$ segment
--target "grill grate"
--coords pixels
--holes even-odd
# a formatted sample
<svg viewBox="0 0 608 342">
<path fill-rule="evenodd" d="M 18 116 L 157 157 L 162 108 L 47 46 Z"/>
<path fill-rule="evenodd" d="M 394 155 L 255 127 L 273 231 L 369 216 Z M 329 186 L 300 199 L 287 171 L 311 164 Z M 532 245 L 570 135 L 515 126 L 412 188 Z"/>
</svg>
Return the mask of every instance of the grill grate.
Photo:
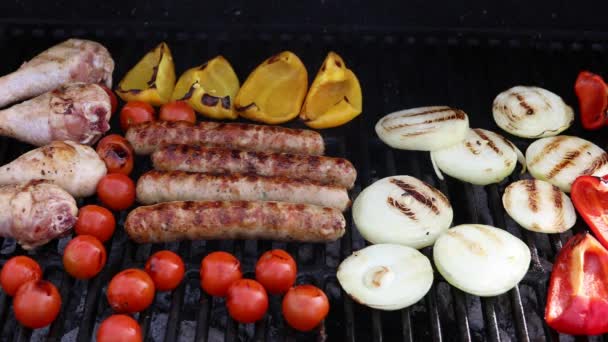
<svg viewBox="0 0 608 342">
<path fill-rule="evenodd" d="M 484 187 L 474 186 L 452 180 L 440 181 L 434 176 L 427 153 L 390 150 L 375 135 L 373 126 L 380 116 L 398 109 L 426 105 L 444 104 L 461 108 L 470 114 L 471 126 L 499 131 L 490 116 L 491 101 L 498 92 L 516 84 L 533 84 L 548 88 L 563 96 L 568 104 L 576 104 L 571 86 L 580 68 L 601 71 L 607 37 L 595 37 L 591 40 L 555 35 L 544 38 L 524 33 L 510 35 L 497 32 L 396 32 L 392 33 L 364 32 L 356 36 L 343 33 L 303 32 L 212 32 L 180 31 L 171 26 L 136 30 L 132 27 L 97 27 L 4 23 L 0 27 L 0 43 L 3 53 L 0 74 L 14 69 L 24 60 L 53 44 L 71 36 L 81 36 L 97 40 L 106 45 L 117 62 L 115 78 L 120 78 L 140 57 L 160 40 L 166 40 L 171 47 L 178 72 L 221 53 L 231 61 L 241 79 L 266 57 L 283 49 L 290 49 L 300 56 L 312 77 L 329 49 L 338 51 L 358 76 L 364 91 L 364 115 L 350 124 L 324 132 L 328 155 L 349 158 L 360 172 L 357 183 L 351 194 L 352 198 L 373 181 L 393 174 L 410 174 L 438 187 L 450 198 L 455 209 L 454 224 L 473 222 L 497 225 L 522 238 L 532 250 L 532 267 L 520 285 L 506 295 L 482 299 L 464 293 L 450 286 L 436 272 L 436 281 L 425 299 L 407 309 L 395 312 L 379 312 L 356 304 L 341 291 L 334 272 L 341 259 L 366 245 L 346 213 L 349 228 L 344 238 L 334 243 L 317 245 L 263 241 L 199 241 L 150 245 L 135 245 L 120 228 L 108 244 L 108 264 L 99 276 L 90 281 L 74 281 L 61 270 L 61 253 L 68 239 L 54 241 L 36 251 L 34 257 L 42 263 L 46 277 L 59 287 L 63 300 L 61 316 L 50 327 L 32 332 L 17 324 L 10 307 L 10 299 L 0 292 L 0 339 L 4 341 L 48 340 L 55 341 L 90 341 L 99 321 L 111 313 L 105 297 L 105 288 L 111 276 L 126 267 L 142 267 L 149 254 L 161 249 L 177 251 L 185 260 L 187 268 L 186 280 L 174 292 L 157 294 L 154 305 L 137 316 L 147 341 L 235 341 L 316 340 L 377 341 L 401 339 L 407 341 L 483 341 L 528 341 L 568 339 L 553 332 L 543 322 L 546 288 L 553 257 L 572 233 L 550 236 L 524 231 L 506 215 L 501 204 L 501 195 L 507 183 L 520 178 L 517 173 L 501 184 Z M 331 310 L 320 332 L 302 334 L 287 328 L 280 314 L 280 298 L 272 298 L 268 317 L 254 325 L 239 325 L 228 318 L 222 299 L 212 298 L 199 291 L 198 268 L 203 256 L 210 251 L 225 250 L 235 253 L 242 261 L 246 275 L 251 276 L 257 256 L 272 248 L 285 248 L 296 257 L 300 270 L 297 283 L 312 283 L 324 289 L 330 298 Z M 0 162 L 9 162 L 30 148 L 7 138 L 0 138 Z M 0 265 L 12 256 L 27 253 L 11 241 L 0 239 Z M 606 146 L 601 133 L 583 133 L 578 125 L 569 131 Z M 138 158 L 135 177 L 151 167 L 148 158 Z M 520 149 L 525 150 L 528 142 L 509 136 Z M 124 222 L 126 212 L 117 215 L 119 226 Z M 579 222 L 573 231 L 584 230 L 583 223 Z M 432 257 L 432 249 L 426 248 L 422 252 Z M 94 203 L 96 199 L 87 199 L 80 204 Z"/>
</svg>

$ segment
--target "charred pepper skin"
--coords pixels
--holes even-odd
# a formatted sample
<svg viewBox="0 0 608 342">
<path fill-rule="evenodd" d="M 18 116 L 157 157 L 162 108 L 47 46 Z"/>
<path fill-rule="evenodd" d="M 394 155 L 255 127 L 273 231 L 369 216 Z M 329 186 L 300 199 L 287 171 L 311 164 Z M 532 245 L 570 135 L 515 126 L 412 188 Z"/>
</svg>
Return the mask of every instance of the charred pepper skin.
<svg viewBox="0 0 608 342">
<path fill-rule="evenodd" d="M 608 252 L 597 240 L 587 233 L 582 233 L 572 237 L 560 251 L 553 266 L 549 287 L 545 316 L 545 320 L 550 327 L 561 333 L 576 335 L 596 335 L 608 332 L 608 272 Z"/>
</svg>

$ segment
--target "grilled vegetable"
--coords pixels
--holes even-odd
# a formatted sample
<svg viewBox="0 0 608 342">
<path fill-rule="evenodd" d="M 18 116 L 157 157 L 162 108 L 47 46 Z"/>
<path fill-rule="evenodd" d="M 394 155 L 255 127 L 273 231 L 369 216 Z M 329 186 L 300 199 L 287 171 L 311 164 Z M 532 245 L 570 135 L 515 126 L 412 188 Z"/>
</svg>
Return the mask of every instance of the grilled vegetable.
<svg viewBox="0 0 608 342">
<path fill-rule="evenodd" d="M 215 119 L 236 119 L 238 115 L 234 110 L 234 100 L 240 86 L 238 78 L 229 62 L 222 56 L 217 56 L 204 64 L 190 69 L 180 76 L 172 95 L 172 100 L 179 100 L 187 102 L 193 109 L 204 116 Z"/>
<path fill-rule="evenodd" d="M 594 233 L 596 237 L 604 247 L 608 248 L 608 174 L 602 177 L 588 176 L 581 176 L 576 179 L 572 186 L 571 196 L 575 207 L 581 216 Z"/>
<path fill-rule="evenodd" d="M 24 284 L 30 281 L 36 281 L 42 279 L 42 270 L 39 264 L 34 260 L 26 256 L 15 256 L 7 260 L 0 273 L 0 285 L 4 293 L 10 296 L 14 296 L 19 288 Z"/>
<path fill-rule="evenodd" d="M 438 177 L 443 180 L 442 171 L 457 179 L 477 185 L 485 185 L 499 182 L 512 173 L 518 161 L 524 166 L 522 172 L 525 172 L 525 160 L 520 150 L 506 138 L 493 132 L 478 128 L 469 130 L 465 140 L 449 147 L 431 152 L 431 159 Z"/>
<path fill-rule="evenodd" d="M 130 101 L 124 105 L 120 112 L 119 118 L 120 120 L 121 129 L 125 132 L 132 126 L 140 123 L 152 121 L 156 120 L 154 108 L 149 104 L 145 102 L 141 101 Z"/>
<path fill-rule="evenodd" d="M 282 312 L 285 319 L 290 326 L 295 329 L 301 331 L 310 331 L 319 325 L 325 318 L 329 312 L 329 301 L 325 293 L 320 289 L 312 285 L 299 285 L 289 289 L 282 302 Z"/>
<path fill-rule="evenodd" d="M 381 140 L 390 146 L 397 149 L 431 151 L 446 148 L 464 140 L 469 128 L 469 123 L 467 114 L 463 111 L 445 106 L 434 106 L 430 107 L 422 107 L 399 111 L 387 115 L 378 121 L 375 127 L 376 132 Z"/>
<path fill-rule="evenodd" d="M 511 184 L 506 188 L 502 199 L 504 207 L 508 214 L 522 227 L 532 231 L 544 233 L 561 233 L 571 228 L 576 223 L 576 213 L 572 204 L 568 196 L 557 187 L 547 182 L 539 180 L 529 179 L 515 182 Z"/>
<path fill-rule="evenodd" d="M 516 136 L 527 138 L 534 138 L 554 136 L 567 129 L 574 122 L 574 116 L 572 108 L 564 103 L 561 97 L 545 89 L 537 87 L 517 86 L 509 89 L 499 94 L 495 99 L 493 105 L 493 113 L 494 119 L 498 126 L 504 130 Z"/>
<path fill-rule="evenodd" d="M 26 283 L 19 287 L 13 299 L 13 309 L 16 320 L 24 326 L 32 329 L 36 329 L 44 327 L 52 323 L 57 317 L 60 311 L 62 302 L 60 293 L 57 289 L 51 282 L 43 280 L 34 280 Z"/>
<path fill-rule="evenodd" d="M 527 245 L 507 231 L 490 226 L 477 224 L 467 224 L 453 227 L 439 237 L 434 246 L 434 262 L 438 270 L 449 283 L 463 291 L 478 296 L 495 296 L 506 292 L 515 286 L 525 275 L 529 267 L 531 256 Z"/>
<path fill-rule="evenodd" d="M 534 178 L 544 180 L 558 187 L 565 192 L 570 192 L 571 185 L 578 176 L 585 175 L 591 175 L 602 176 L 608 173 L 608 154 L 603 150 L 594 144 L 588 141 L 577 137 L 564 135 L 553 137 L 540 139 L 531 144 L 526 151 L 527 166 L 530 173 Z"/>
<path fill-rule="evenodd" d="M 159 114 L 159 120 L 164 121 L 185 121 L 194 124 L 196 121 L 196 116 L 194 111 L 191 106 L 187 103 L 183 101 L 173 101 L 163 105 L 160 109 Z"/>
<path fill-rule="evenodd" d="M 582 71 L 579 74 L 575 83 L 575 92 L 579 101 L 581 121 L 584 128 L 590 130 L 595 130 L 604 126 L 608 121 L 608 86 L 604 81 L 602 77 L 587 71 Z"/>
<path fill-rule="evenodd" d="M 129 71 L 118 85 L 116 92 L 119 97 L 125 101 L 131 101 L 136 100 L 146 102 L 155 106 L 159 106 L 169 101 L 173 92 L 175 81 L 175 71 L 174 64 L 170 49 L 166 43 L 162 42 L 156 48 L 149 52 Z"/>
<path fill-rule="evenodd" d="M 251 120 L 272 124 L 277 124 L 289 121 L 296 117 L 299 113 L 308 88 L 308 78 L 306 68 L 298 57 L 290 51 L 284 51 L 266 60 L 251 73 L 237 94 L 235 101 L 235 109 L 239 115 Z"/>
<path fill-rule="evenodd" d="M 344 291 L 359 303 L 379 310 L 398 310 L 409 306 L 419 301 L 429 290 L 433 281 L 433 271 L 429 259 L 418 251 L 410 247 L 393 244 L 377 244 L 362 249 L 355 252 L 341 263 L 337 272 L 337 278 Z"/>
<path fill-rule="evenodd" d="M 425 183 L 413 177 L 407 176 L 395 176 L 382 179 L 374 183 L 362 191 L 354 202 L 352 211 L 354 222 L 362 236 L 367 240 L 373 243 L 395 243 L 417 248 L 421 248 L 432 245 L 438 236 L 450 226 L 453 216 L 453 210 L 448 200 L 440 191 Z"/>
<path fill-rule="evenodd" d="M 551 275 L 545 312 L 545 320 L 550 327 L 562 333 L 576 335 L 596 335 L 608 332 L 608 322 L 606 318 L 608 314 L 608 272 L 608 251 L 590 235 L 585 233 L 573 236 L 560 251 L 553 266 Z"/>
<path fill-rule="evenodd" d="M 336 127 L 344 124 L 350 121 L 360 114 L 362 110 L 362 97 L 360 84 L 356 76 L 351 70 L 347 68 L 341 57 L 334 52 L 330 52 L 327 56 L 321 68 L 317 74 L 309 90 L 300 114 L 300 117 L 308 127 L 318 129 Z"/>
</svg>

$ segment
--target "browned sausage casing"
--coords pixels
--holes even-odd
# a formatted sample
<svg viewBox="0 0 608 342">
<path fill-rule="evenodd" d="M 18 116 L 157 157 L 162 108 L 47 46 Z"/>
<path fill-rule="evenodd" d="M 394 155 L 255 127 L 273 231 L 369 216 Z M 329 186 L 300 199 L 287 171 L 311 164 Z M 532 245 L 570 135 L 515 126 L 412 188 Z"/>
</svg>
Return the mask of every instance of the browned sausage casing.
<svg viewBox="0 0 608 342">
<path fill-rule="evenodd" d="M 341 212 L 335 209 L 311 205 L 279 202 L 215 201 L 177 201 L 139 207 L 130 212 L 125 223 L 125 230 L 132 239 L 139 243 L 156 243 L 186 240 L 243 239 L 263 239 L 285 241 L 318 242 L 327 242 L 339 239 L 345 233 L 345 219 Z"/>
<path fill-rule="evenodd" d="M 141 176 L 138 181 L 136 191 L 138 201 L 143 204 L 149 204 L 174 201 L 232 201 L 236 200 L 253 201 L 274 201 L 311 204 L 339 209 L 343 212 L 351 204 L 346 189 L 334 186 L 327 186 L 305 181 L 280 177 L 268 177 L 253 175 L 230 174 L 216 175 L 178 171 L 150 171 Z"/>
<path fill-rule="evenodd" d="M 152 160 L 155 170 L 177 170 L 193 172 L 201 172 L 214 174 L 231 173 L 251 173 L 266 176 L 279 176 L 297 179 L 305 179 L 320 183 L 341 186 L 349 189 L 353 187 L 357 174 L 356 170 L 347 159 L 318 156 L 312 156 L 281 153 L 250 152 L 218 148 L 182 145 L 170 145 L 159 149 L 152 154 Z"/>
<path fill-rule="evenodd" d="M 164 145 L 173 144 L 202 145 L 252 151 L 262 151 L 281 152 L 312 155 L 321 155 L 325 152 L 323 139 L 319 133 L 310 130 L 292 129 L 283 127 L 236 123 L 202 122 L 194 125 L 186 122 L 177 122 L 155 121 L 132 126 L 126 133 L 126 138 L 132 145 L 137 154 L 149 154 Z"/>
</svg>

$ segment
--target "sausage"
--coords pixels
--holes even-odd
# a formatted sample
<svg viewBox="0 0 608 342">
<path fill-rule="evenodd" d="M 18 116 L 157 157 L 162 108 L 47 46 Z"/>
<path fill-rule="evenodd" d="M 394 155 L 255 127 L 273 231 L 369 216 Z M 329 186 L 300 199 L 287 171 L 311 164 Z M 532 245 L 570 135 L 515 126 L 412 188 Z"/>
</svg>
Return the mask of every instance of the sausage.
<svg viewBox="0 0 608 342">
<path fill-rule="evenodd" d="M 216 148 L 182 145 L 170 145 L 159 149 L 152 154 L 151 158 L 155 169 L 160 170 L 178 170 L 194 172 L 202 172 L 215 174 L 226 173 L 251 173 L 266 176 L 279 176 L 300 179 L 305 179 L 323 184 L 329 184 L 344 187 L 349 189 L 353 187 L 357 174 L 356 170 L 347 159 L 318 156 L 311 156 L 282 153 L 273 153 L 231 150 L 222 148 Z"/>
<path fill-rule="evenodd" d="M 297 203 L 305 203 L 334 208 L 344 211 L 349 207 L 350 203 L 347 191 L 343 188 L 335 186 L 327 186 L 307 181 L 278 177 L 266 177 L 262 176 L 233 174 L 215 175 L 177 171 L 150 171 L 141 176 L 138 181 L 136 191 L 138 201 L 143 204 L 149 204 L 173 201 L 199 201 L 203 200 L 230 201 L 238 200 L 251 201 L 277 201 Z"/>
<path fill-rule="evenodd" d="M 174 144 L 201 145 L 253 151 L 260 151 L 281 152 L 312 155 L 322 155 L 324 151 L 324 142 L 320 134 L 315 131 L 272 126 L 236 123 L 202 122 L 195 124 L 184 122 L 176 122 L 154 121 L 133 126 L 126 132 L 126 138 L 131 144 L 137 154 L 149 154 L 163 145 Z"/>
<path fill-rule="evenodd" d="M 125 222 L 125 229 L 130 238 L 139 243 L 152 243 L 171 242 L 183 240 L 248 239 L 262 239 L 284 241 L 319 242 L 335 241 L 345 233 L 345 218 L 339 210 L 330 208 L 311 205 L 280 202 L 216 201 L 176 201 L 138 207 L 129 213 Z"/>
</svg>

